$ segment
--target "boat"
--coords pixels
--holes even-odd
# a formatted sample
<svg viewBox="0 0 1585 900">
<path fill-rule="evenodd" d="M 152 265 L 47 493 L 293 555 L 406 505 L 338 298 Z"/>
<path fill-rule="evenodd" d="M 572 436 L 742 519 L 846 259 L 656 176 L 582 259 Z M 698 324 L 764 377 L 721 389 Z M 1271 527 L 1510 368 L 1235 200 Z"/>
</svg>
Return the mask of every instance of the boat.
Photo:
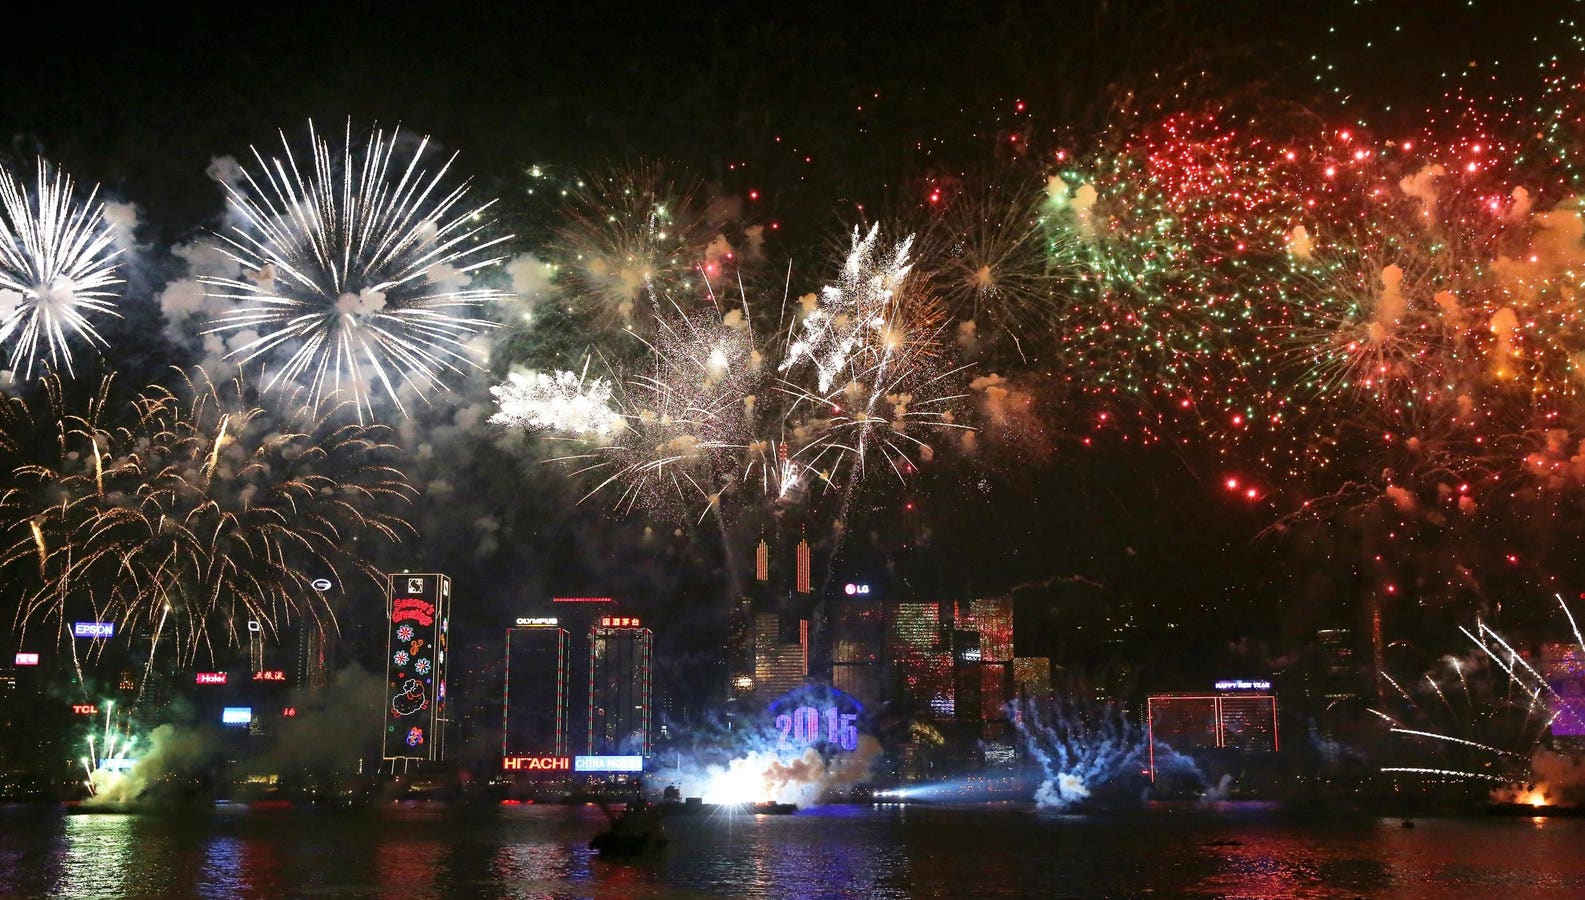
<svg viewBox="0 0 1585 900">
<path fill-rule="evenodd" d="M 658 810 L 641 800 L 627 806 L 620 816 L 614 815 L 605 801 L 599 801 L 599 806 L 611 822 L 610 828 L 595 835 L 588 847 L 604 857 L 621 857 L 634 856 L 664 847 L 669 840 L 662 826 Z"/>
<path fill-rule="evenodd" d="M 748 805 L 748 810 L 757 815 L 789 815 L 797 812 L 799 806 L 795 803 L 780 803 L 772 801 L 764 801 Z"/>
</svg>

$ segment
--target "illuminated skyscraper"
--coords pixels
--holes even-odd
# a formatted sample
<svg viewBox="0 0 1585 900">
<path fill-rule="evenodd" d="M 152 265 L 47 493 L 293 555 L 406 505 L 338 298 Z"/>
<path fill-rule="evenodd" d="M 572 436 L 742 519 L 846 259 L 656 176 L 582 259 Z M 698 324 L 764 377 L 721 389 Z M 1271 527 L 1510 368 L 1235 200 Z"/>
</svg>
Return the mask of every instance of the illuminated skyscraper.
<svg viewBox="0 0 1585 900">
<path fill-rule="evenodd" d="M 653 632 L 640 626 L 638 618 L 622 616 L 602 616 L 591 630 L 589 657 L 589 687 L 587 753 L 594 755 L 619 754 L 649 756 L 651 739 Z"/>
<path fill-rule="evenodd" d="M 384 759 L 436 761 L 445 759 L 445 725 L 448 717 L 446 682 L 451 582 L 445 575 L 401 573 L 389 576 L 388 602 L 387 685 L 382 736 Z"/>
<path fill-rule="evenodd" d="M 1276 698 L 1270 694 L 1219 693 L 1206 695 L 1171 694 L 1150 696 L 1147 700 L 1147 733 L 1150 746 L 1151 778 L 1155 778 L 1155 747 L 1157 742 L 1180 753 L 1209 750 L 1260 751 L 1271 752 L 1278 749 Z"/>
<path fill-rule="evenodd" d="M 800 539 L 796 549 L 796 590 L 800 593 L 807 594 L 812 592 L 812 578 L 811 549 L 806 539 Z"/>
<path fill-rule="evenodd" d="M 802 686 L 808 673 L 808 646 L 809 620 L 785 617 L 775 613 L 762 613 L 754 616 L 755 690 L 761 698 L 775 697 Z"/>
<path fill-rule="evenodd" d="M 882 649 L 885 645 L 885 623 L 884 606 L 879 600 L 857 599 L 849 597 L 835 602 L 832 615 L 832 681 L 834 686 L 867 704 L 882 700 Z"/>
<path fill-rule="evenodd" d="M 953 654 L 945 639 L 939 603 L 897 603 L 890 606 L 890 619 L 886 645 L 892 669 L 900 683 L 904 702 L 916 709 L 928 709 L 935 718 L 954 719 L 956 712 L 956 697 Z"/>
<path fill-rule="evenodd" d="M 763 538 L 757 546 L 755 556 L 755 566 L 756 580 L 762 582 L 769 581 L 769 548 L 767 543 Z"/>
<path fill-rule="evenodd" d="M 566 724 L 569 674 L 569 634 L 553 620 L 521 620 L 526 623 L 506 630 L 505 690 L 503 701 L 503 757 L 535 755 L 567 756 Z"/>
</svg>

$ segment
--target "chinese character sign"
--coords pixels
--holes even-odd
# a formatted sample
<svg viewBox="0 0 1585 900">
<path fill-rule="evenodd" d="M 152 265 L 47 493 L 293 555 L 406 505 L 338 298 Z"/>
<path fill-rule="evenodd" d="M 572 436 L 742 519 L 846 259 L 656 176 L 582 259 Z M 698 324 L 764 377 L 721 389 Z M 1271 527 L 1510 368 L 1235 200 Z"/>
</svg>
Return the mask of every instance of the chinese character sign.
<svg viewBox="0 0 1585 900">
<path fill-rule="evenodd" d="M 450 592 L 449 578 L 436 574 L 413 575 L 405 573 L 391 576 L 386 653 L 387 685 L 382 731 L 383 755 L 387 759 L 439 760 L 444 750 L 436 730 L 444 719 L 446 650 Z"/>
</svg>

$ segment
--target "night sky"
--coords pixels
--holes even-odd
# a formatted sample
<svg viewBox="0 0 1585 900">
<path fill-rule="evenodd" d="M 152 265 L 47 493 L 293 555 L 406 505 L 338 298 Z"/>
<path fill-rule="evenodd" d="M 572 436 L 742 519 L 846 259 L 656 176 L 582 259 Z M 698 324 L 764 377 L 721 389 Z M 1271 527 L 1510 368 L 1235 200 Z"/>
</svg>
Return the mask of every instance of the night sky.
<svg viewBox="0 0 1585 900">
<path fill-rule="evenodd" d="M 816 284 L 851 225 L 918 210 L 930 190 L 989 172 L 1036 172 L 1040 155 L 1099 134 L 1124 94 L 1145 110 L 1219 99 L 1268 120 L 1370 125 L 1386 134 L 1417 122 L 1448 93 L 1523 95 L 1537 83 L 1536 61 L 1578 49 L 1560 19 L 1578 15 L 1579 3 L 987 3 L 955 1 L 919 4 L 668 4 L 634 12 L 625 4 L 491 4 L 452 8 L 329 4 L 308 14 L 224 6 L 93 14 L 61 4 L 34 9 L 13 31 L 0 76 L 0 123 L 6 163 L 24 165 L 40 153 L 140 210 L 139 253 L 111 364 L 153 378 L 165 362 L 191 362 L 161 337 L 155 296 L 175 270 L 170 248 L 220 226 L 221 192 L 203 173 L 213 158 L 300 136 L 308 118 L 327 127 L 401 124 L 461 153 L 456 170 L 496 197 L 515 252 L 537 251 L 556 226 L 557 208 L 523 192 L 532 164 L 567 174 L 640 159 L 662 159 L 696 173 L 715 195 L 763 194 L 756 216 L 783 224 L 771 250 Z M 1345 611 L 1357 574 L 1331 561 L 1360 551 L 1345 538 L 1309 538 L 1288 546 L 1257 538 L 1283 511 L 1229 498 L 1215 453 L 1199 446 L 1085 448 L 1078 418 L 1058 412 L 1038 447 L 988 453 L 979 469 L 931 472 L 862 511 L 832 573 L 887 584 L 891 595 L 941 600 L 1017 590 L 1029 609 L 1027 642 L 1050 645 L 1076 629 L 1131 622 L 1153 686 L 1240 658 L 1256 669 Z M 449 570 L 458 582 L 460 620 L 489 631 L 553 593 L 613 592 L 676 626 L 656 628 L 680 670 L 710 655 L 725 572 L 713 523 L 684 538 L 643 540 L 643 517 L 617 518 L 596 504 L 573 508 L 579 492 L 546 467 L 514 462 L 483 439 L 446 474 L 451 490 L 413 518 L 424 531 L 413 567 Z M 729 536 L 744 561 L 756 531 L 746 524 Z M 477 522 L 490 519 L 498 544 L 481 551 Z"/>
</svg>

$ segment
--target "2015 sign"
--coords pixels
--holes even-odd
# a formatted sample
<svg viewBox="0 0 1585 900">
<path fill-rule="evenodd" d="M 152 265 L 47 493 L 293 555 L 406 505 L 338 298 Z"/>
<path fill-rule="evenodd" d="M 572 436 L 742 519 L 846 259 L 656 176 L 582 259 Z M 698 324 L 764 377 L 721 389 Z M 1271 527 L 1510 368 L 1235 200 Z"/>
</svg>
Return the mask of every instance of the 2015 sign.
<svg viewBox="0 0 1585 900">
<path fill-rule="evenodd" d="M 776 716 L 776 725 L 780 732 L 780 744 L 784 746 L 795 744 L 807 746 L 824 742 L 847 751 L 857 750 L 858 732 L 856 722 L 859 715 L 852 713 L 843 713 L 836 707 L 827 707 L 823 711 L 811 706 L 800 706 L 790 714 L 784 713 Z M 822 721 L 825 727 L 825 737 L 821 736 Z"/>
</svg>

